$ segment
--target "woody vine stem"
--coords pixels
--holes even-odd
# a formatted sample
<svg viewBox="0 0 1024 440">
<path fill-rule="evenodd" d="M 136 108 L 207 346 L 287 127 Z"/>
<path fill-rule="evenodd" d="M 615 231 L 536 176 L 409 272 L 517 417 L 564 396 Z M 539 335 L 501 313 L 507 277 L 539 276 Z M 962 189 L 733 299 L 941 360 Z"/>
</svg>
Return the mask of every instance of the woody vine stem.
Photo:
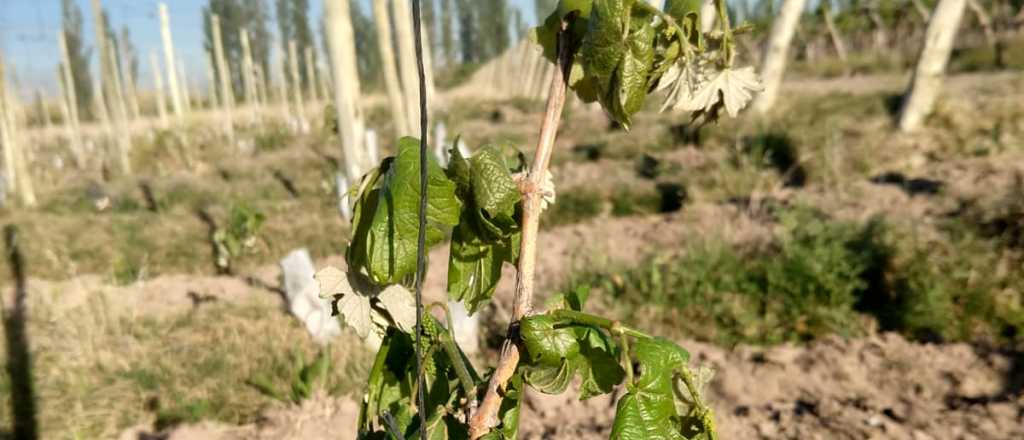
<svg viewBox="0 0 1024 440">
<path fill-rule="evenodd" d="M 517 338 L 519 321 L 532 312 L 537 244 L 542 197 L 541 188 L 548 169 L 566 97 L 568 76 L 576 48 L 570 46 L 566 31 L 574 15 L 570 14 L 562 21 L 558 41 L 558 52 L 559 67 L 553 76 L 549 89 L 546 108 L 533 161 L 526 177 L 520 184 L 520 190 L 523 196 L 522 225 L 522 237 L 515 286 L 512 319 L 500 352 L 499 361 L 486 389 L 484 396 L 470 419 L 469 426 L 470 440 L 478 439 L 498 424 L 497 414 L 505 387 L 517 368 L 521 356 Z"/>
</svg>

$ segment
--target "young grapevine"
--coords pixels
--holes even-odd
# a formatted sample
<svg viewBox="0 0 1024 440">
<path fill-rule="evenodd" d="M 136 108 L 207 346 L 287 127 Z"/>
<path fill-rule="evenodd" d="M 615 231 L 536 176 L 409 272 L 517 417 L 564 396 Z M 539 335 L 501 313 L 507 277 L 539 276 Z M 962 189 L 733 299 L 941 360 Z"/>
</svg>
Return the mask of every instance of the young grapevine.
<svg viewBox="0 0 1024 440">
<path fill-rule="evenodd" d="M 518 266 L 513 317 L 498 365 L 487 372 L 476 369 L 454 341 L 450 319 L 444 304 L 431 305 L 441 313 L 425 315 L 420 334 L 423 363 L 416 371 L 416 305 L 410 289 L 417 269 L 421 164 L 419 139 L 399 138 L 396 155 L 385 159 L 352 190 L 353 210 L 351 242 L 346 255 L 348 272 L 326 267 L 316 275 L 321 295 L 333 300 L 341 320 L 363 337 L 380 338 L 381 343 L 371 371 L 358 420 L 360 438 L 516 439 L 525 387 L 553 395 L 565 392 L 573 381 L 579 379 L 582 400 L 623 388 L 611 434 L 614 439 L 716 439 L 713 414 L 701 396 L 702 380 L 688 367 L 689 353 L 674 343 L 585 311 L 587 290 L 578 290 L 547 300 L 547 311 L 532 310 L 536 233 L 540 212 L 555 199 L 548 164 L 566 91 L 571 89 L 585 102 L 599 102 L 610 118 L 628 128 L 650 94 L 659 92 L 666 98 L 662 108 L 688 112 L 693 120 L 715 121 L 723 110 L 734 117 L 761 87 L 751 67 L 735 68 L 734 29 L 730 28 L 724 0 L 717 0 L 718 28 L 707 34 L 700 33 L 701 0 L 667 0 L 661 10 L 642 0 L 563 0 L 533 35 L 546 57 L 561 67 L 552 82 L 540 141 L 532 163 L 509 144 L 484 145 L 467 158 L 454 147 L 446 169 L 428 157 L 425 244 L 435 247 L 451 232 L 447 290 L 450 299 L 462 302 L 472 314 L 493 296 L 505 262 Z M 416 395 L 422 390 L 426 407 L 418 407 Z"/>
</svg>

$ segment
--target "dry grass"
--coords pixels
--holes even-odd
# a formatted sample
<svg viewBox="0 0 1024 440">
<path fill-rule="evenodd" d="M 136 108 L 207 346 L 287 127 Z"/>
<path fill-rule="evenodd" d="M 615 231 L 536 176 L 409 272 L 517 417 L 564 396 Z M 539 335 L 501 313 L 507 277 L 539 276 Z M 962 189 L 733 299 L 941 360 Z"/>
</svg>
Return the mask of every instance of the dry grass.
<svg viewBox="0 0 1024 440">
<path fill-rule="evenodd" d="M 256 377 L 266 377 L 280 389 L 290 390 L 294 355 L 299 354 L 310 360 L 318 349 L 298 322 L 274 305 L 277 300 L 271 297 L 245 304 L 204 303 L 190 312 L 160 316 L 111 316 L 104 303 L 118 300 L 99 290 L 81 307 L 55 315 L 39 300 L 33 302 L 28 330 L 31 343 L 39 420 L 44 438 L 113 438 L 127 426 L 156 421 L 164 423 L 194 419 L 213 419 L 231 423 L 252 422 L 263 408 L 281 404 L 245 383 Z M 336 340 L 330 350 L 333 367 L 323 389 L 336 395 L 358 392 L 373 357 L 358 340 L 347 336 Z M 5 410 L 0 416 L 0 426 L 11 426 L 10 414 Z M 0 393 L 7 394 L 10 386 L 5 375 L 0 380 Z"/>
</svg>

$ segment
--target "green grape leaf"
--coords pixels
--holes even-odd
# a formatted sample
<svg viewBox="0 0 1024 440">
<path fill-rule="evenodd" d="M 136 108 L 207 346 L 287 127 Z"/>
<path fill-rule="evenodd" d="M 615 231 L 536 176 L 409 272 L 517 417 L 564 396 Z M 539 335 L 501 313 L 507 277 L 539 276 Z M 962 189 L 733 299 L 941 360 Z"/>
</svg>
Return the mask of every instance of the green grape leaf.
<svg viewBox="0 0 1024 440">
<path fill-rule="evenodd" d="M 628 129 L 632 115 L 641 109 L 646 98 L 649 77 L 654 59 L 654 49 L 655 31 L 650 13 L 641 8 L 633 8 L 635 0 L 594 0 L 587 34 L 582 47 L 582 54 L 586 76 L 591 77 L 599 100 L 611 118 Z"/>
<path fill-rule="evenodd" d="M 593 0 L 560 0 L 556 9 L 544 21 L 541 25 L 533 30 L 532 37 L 542 48 L 544 57 L 553 62 L 557 62 L 557 55 L 556 51 L 558 36 L 561 26 L 561 20 L 571 13 L 577 13 L 576 19 L 571 22 L 568 31 L 570 35 L 570 45 L 577 47 L 584 38 L 588 26 L 588 22 L 593 4 Z"/>
<path fill-rule="evenodd" d="M 487 145 L 476 152 L 471 158 L 471 171 L 470 178 L 475 205 L 491 217 L 505 216 L 510 217 L 514 214 L 515 206 L 521 199 L 519 188 L 509 172 L 509 168 L 499 150 L 495 146 Z"/>
<path fill-rule="evenodd" d="M 681 37 L 685 40 L 689 41 L 694 45 L 698 44 L 697 38 L 700 36 L 700 29 L 702 0 L 665 0 L 664 10 L 667 15 L 671 16 L 686 34 Z"/>
<path fill-rule="evenodd" d="M 535 365 L 554 366 L 560 365 L 564 359 L 571 359 L 579 353 L 579 344 L 574 333 L 571 328 L 556 328 L 554 319 L 548 315 L 535 315 L 520 319 L 520 336 L 525 345 L 530 363 Z"/>
<path fill-rule="evenodd" d="M 488 145 L 481 148 L 469 159 L 463 158 L 457 149 L 453 149 L 448 174 L 457 184 L 459 196 L 466 201 L 459 223 L 453 231 L 448 271 L 448 292 L 450 298 L 465 302 L 469 311 L 474 314 L 482 303 L 490 299 L 500 279 L 503 262 L 514 263 L 518 256 L 520 234 L 517 210 L 521 197 L 518 187 L 511 174 L 511 170 L 521 167 L 522 160 L 511 157 L 507 153 L 515 150 L 506 146 Z"/>
<path fill-rule="evenodd" d="M 663 338 L 654 338 L 652 339 L 640 339 L 635 343 L 634 352 L 636 360 L 640 365 L 641 373 L 635 380 L 636 387 L 647 392 L 672 396 L 672 383 L 675 372 L 689 361 L 689 353 L 674 343 Z"/>
<path fill-rule="evenodd" d="M 510 241 L 494 243 L 485 242 L 476 232 L 470 220 L 465 220 L 457 226 L 453 232 L 451 244 L 448 271 L 448 289 L 449 297 L 455 300 L 464 301 L 470 313 L 475 313 L 481 304 L 491 298 L 500 279 L 502 266 L 505 261 L 513 261 L 513 249 L 518 250 L 518 238 L 514 247 Z"/>
<path fill-rule="evenodd" d="M 357 204 L 354 235 L 347 256 L 349 266 L 357 270 L 364 269 L 375 284 L 396 284 L 415 271 L 418 233 L 419 192 L 419 142 L 416 138 L 406 137 L 399 140 L 397 157 L 384 161 L 378 176 L 372 185 L 364 188 Z M 428 248 L 444 239 L 444 228 L 458 223 L 461 201 L 455 196 L 455 184 L 447 178 L 431 156 L 428 160 L 428 194 L 426 244 Z"/>
<path fill-rule="evenodd" d="M 565 392 L 580 365 L 575 356 L 572 360 L 568 359 L 562 359 L 560 363 L 556 365 L 538 365 L 527 368 L 524 378 L 526 383 L 535 389 L 543 393 L 555 395 Z"/>
<path fill-rule="evenodd" d="M 644 440 L 655 439 L 668 440 L 685 439 L 678 430 L 677 414 L 671 394 L 653 394 L 633 389 L 626 393 L 618 402 L 610 439 L 615 440 Z"/>
<path fill-rule="evenodd" d="M 588 343 L 581 343 L 580 358 L 586 361 L 580 363 L 579 373 L 582 378 L 580 400 L 585 400 L 595 396 L 609 393 L 625 379 L 625 372 L 618 360 L 610 351 L 593 346 Z"/>
</svg>

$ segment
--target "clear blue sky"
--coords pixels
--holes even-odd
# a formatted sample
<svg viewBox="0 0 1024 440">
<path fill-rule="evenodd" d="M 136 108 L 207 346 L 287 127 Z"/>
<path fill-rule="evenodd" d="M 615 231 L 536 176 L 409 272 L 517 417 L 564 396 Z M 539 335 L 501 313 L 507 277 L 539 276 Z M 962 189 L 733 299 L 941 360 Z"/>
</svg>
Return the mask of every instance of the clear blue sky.
<svg viewBox="0 0 1024 440">
<path fill-rule="evenodd" d="M 48 94 L 56 92 L 55 65 L 60 61 L 56 35 L 61 23 L 60 0 L 0 0 L 0 50 L 4 54 L 9 69 L 16 73 L 25 97 L 37 88 Z M 140 87 L 151 87 L 151 74 L 148 67 L 148 52 L 154 50 L 161 54 L 161 47 L 157 0 L 102 0 L 103 5 L 109 12 L 115 30 L 127 25 L 140 55 Z M 187 66 L 189 79 L 195 84 L 205 83 L 205 64 L 202 46 L 203 30 L 201 11 L 207 0 L 164 0 L 170 10 L 172 30 L 176 51 Z M 75 0 L 83 12 L 84 32 L 88 45 L 92 47 L 94 34 L 89 0 Z M 523 16 L 529 25 L 534 22 L 533 0 L 510 0 L 512 5 L 523 10 Z M 318 22 L 322 12 L 323 0 L 311 0 L 311 20 Z M 364 11 L 369 11 L 368 0 L 357 0 L 365 3 Z M 268 0 L 272 14 L 274 2 Z M 276 30 L 276 25 L 270 25 L 271 31 Z M 93 70 L 97 70 L 93 56 Z"/>
</svg>

